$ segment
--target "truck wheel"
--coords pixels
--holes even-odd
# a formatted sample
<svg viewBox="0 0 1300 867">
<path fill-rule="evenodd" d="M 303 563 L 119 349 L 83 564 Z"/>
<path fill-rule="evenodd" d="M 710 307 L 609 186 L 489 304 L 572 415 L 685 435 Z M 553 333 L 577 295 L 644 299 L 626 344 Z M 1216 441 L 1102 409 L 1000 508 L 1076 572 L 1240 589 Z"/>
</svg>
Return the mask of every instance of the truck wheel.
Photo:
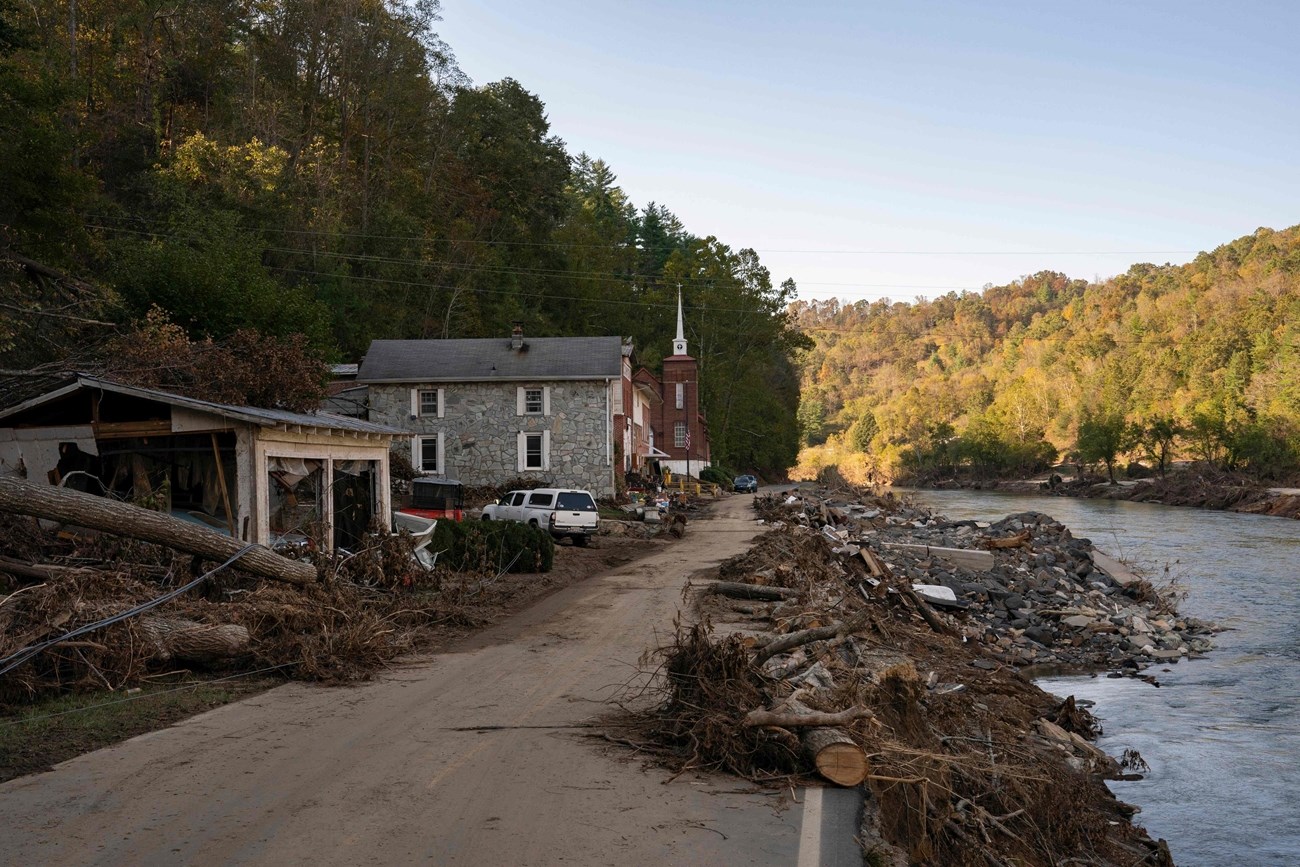
<svg viewBox="0 0 1300 867">
<path fill-rule="evenodd" d="M 529 526 L 535 528 L 539 528 L 539 522 L 535 519 L 529 520 Z"/>
<path fill-rule="evenodd" d="M 481 520 L 484 521 L 491 521 L 492 519 L 490 515 L 485 514 L 481 516 Z"/>
<path fill-rule="evenodd" d="M 578 535 L 573 537 L 572 537 L 574 545 L 580 547 L 588 547 L 589 538 L 585 535 Z"/>
</svg>

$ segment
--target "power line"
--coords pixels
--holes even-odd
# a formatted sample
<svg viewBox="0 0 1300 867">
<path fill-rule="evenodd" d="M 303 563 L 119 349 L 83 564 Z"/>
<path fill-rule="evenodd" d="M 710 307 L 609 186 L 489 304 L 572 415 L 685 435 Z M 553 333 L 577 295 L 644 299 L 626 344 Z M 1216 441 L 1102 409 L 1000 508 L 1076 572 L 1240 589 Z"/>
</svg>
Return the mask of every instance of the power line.
<svg viewBox="0 0 1300 867">
<path fill-rule="evenodd" d="M 931 256 L 998 255 L 1173 255 L 1196 254 L 1205 251 L 1188 249 L 1175 250 L 1011 250 L 837 249 L 833 248 L 793 249 L 741 247 L 757 253 L 828 255 Z M 491 246 L 615 249 L 643 250 L 633 245 L 623 246 L 605 243 L 588 243 L 549 241 L 517 241 L 419 236 L 408 236 L 326 230 L 244 227 L 247 231 L 335 237 L 347 237 L 425 243 L 469 244 Z M 164 220 L 133 216 L 129 220 L 158 223 Z M 89 215 L 90 219 L 122 219 L 114 216 Z M 704 240 L 696 236 L 690 236 L 690 240 Z"/>
<path fill-rule="evenodd" d="M 676 304 L 656 303 L 644 301 L 557 295 L 548 293 L 507 290 L 495 290 L 477 287 L 454 286 L 423 281 L 414 281 L 353 275 L 343 275 L 277 266 L 267 266 L 274 270 L 308 276 L 341 278 L 348 280 L 424 288 L 433 288 L 477 294 L 503 295 L 515 298 L 532 298 L 557 300 L 675 310 Z M 747 308 L 733 308 L 693 305 L 691 311 L 722 313 L 746 314 L 758 316 L 765 315 L 764 311 Z"/>
<path fill-rule="evenodd" d="M 660 274 L 618 273 L 599 271 L 577 271 L 561 268 L 522 267 L 446 260 L 419 259 L 325 250 L 306 250 L 298 248 L 267 246 L 263 250 L 291 255 L 332 258 L 350 262 L 437 268 L 489 275 L 604 280 L 614 280 L 625 283 L 635 283 L 640 280 L 657 281 L 667 278 Z M 989 283 L 982 286 L 966 286 L 947 284 L 913 284 L 811 281 L 795 281 L 801 287 L 825 286 L 883 290 L 920 290 L 978 292 L 988 288 Z M 151 231 L 87 223 L 88 228 L 151 237 L 164 237 L 185 240 L 204 240 L 200 235 Z M 682 276 L 670 280 L 690 286 L 705 287 L 718 283 L 716 279 Z M 863 295 L 889 297 L 882 292 L 867 292 Z M 359 279 L 351 275 L 336 275 Z"/>
</svg>

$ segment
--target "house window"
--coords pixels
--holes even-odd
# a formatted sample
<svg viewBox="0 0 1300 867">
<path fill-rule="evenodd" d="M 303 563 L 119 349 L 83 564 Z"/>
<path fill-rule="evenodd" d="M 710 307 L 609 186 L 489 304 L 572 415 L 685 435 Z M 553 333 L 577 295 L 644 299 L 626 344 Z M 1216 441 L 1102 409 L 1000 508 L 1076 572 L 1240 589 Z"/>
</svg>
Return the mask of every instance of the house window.
<svg viewBox="0 0 1300 867">
<path fill-rule="evenodd" d="M 516 411 L 518 416 L 531 415 L 542 415 L 547 416 L 551 415 L 551 408 L 550 404 L 551 390 L 549 386 L 542 387 L 520 386 L 517 389 L 517 402 Z"/>
<path fill-rule="evenodd" d="M 529 470 L 540 470 L 544 468 L 544 433 L 524 433 L 523 438 L 523 468 Z"/>
<path fill-rule="evenodd" d="M 542 414 L 544 406 L 544 393 L 542 388 L 524 388 L 524 410 L 525 414 Z"/>
<path fill-rule="evenodd" d="M 421 390 L 419 393 L 419 416 L 439 416 L 439 390 L 434 389 L 432 390 Z"/>
<path fill-rule="evenodd" d="M 441 435 L 434 436 L 420 436 L 415 439 L 415 453 L 413 462 L 417 470 L 423 473 L 441 473 Z"/>
<path fill-rule="evenodd" d="M 676 448 L 685 448 L 687 443 L 687 422 L 679 421 L 675 423 L 674 432 L 674 444 Z"/>
<path fill-rule="evenodd" d="M 682 409 L 684 406 L 685 388 L 685 383 L 678 382 L 675 387 L 675 405 L 677 409 Z"/>
</svg>

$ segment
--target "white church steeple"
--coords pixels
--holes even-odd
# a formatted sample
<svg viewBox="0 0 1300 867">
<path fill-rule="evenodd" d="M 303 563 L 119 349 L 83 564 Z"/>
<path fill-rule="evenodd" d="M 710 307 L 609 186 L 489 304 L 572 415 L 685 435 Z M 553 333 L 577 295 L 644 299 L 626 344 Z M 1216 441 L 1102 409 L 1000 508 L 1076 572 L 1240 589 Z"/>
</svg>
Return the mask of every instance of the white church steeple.
<svg viewBox="0 0 1300 867">
<path fill-rule="evenodd" d="M 678 290 L 677 329 L 676 337 L 673 342 L 673 354 L 679 356 L 685 356 L 688 354 L 687 349 L 687 343 L 684 333 L 684 326 L 682 302 L 680 284 Z"/>
</svg>

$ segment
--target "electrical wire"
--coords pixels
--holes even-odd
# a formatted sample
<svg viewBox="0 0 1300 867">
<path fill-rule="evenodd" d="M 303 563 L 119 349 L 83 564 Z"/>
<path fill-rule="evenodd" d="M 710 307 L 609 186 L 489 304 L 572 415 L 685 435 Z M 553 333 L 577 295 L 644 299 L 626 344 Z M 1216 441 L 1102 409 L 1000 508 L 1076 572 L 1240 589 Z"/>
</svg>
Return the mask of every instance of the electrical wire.
<svg viewBox="0 0 1300 867">
<path fill-rule="evenodd" d="M 60 643 L 100 629 L 147 611 L 181 595 L 214 575 L 230 566 L 254 548 L 258 547 L 257 543 L 248 543 L 223 563 L 184 585 L 154 599 L 98 621 L 84 625 L 55 638 L 19 650 L 0 660 L 0 677 L 48 649 Z M 168 571 L 167 578 L 171 577 L 172 572 Z"/>
<path fill-rule="evenodd" d="M 928 250 L 850 249 L 813 249 L 743 248 L 760 253 L 827 255 L 949 256 L 958 255 L 1170 255 L 1195 254 L 1204 251 L 1194 250 Z M 425 243 L 446 243 L 503 246 L 612 249 L 612 245 L 605 243 L 588 243 L 549 241 L 514 241 L 440 237 L 391 235 L 331 230 L 270 228 L 249 228 L 248 231 L 334 237 L 345 237 Z M 133 215 L 128 219 L 141 222 L 166 222 L 162 220 Z M 112 215 L 92 215 L 88 219 L 125 219 Z"/>
</svg>

